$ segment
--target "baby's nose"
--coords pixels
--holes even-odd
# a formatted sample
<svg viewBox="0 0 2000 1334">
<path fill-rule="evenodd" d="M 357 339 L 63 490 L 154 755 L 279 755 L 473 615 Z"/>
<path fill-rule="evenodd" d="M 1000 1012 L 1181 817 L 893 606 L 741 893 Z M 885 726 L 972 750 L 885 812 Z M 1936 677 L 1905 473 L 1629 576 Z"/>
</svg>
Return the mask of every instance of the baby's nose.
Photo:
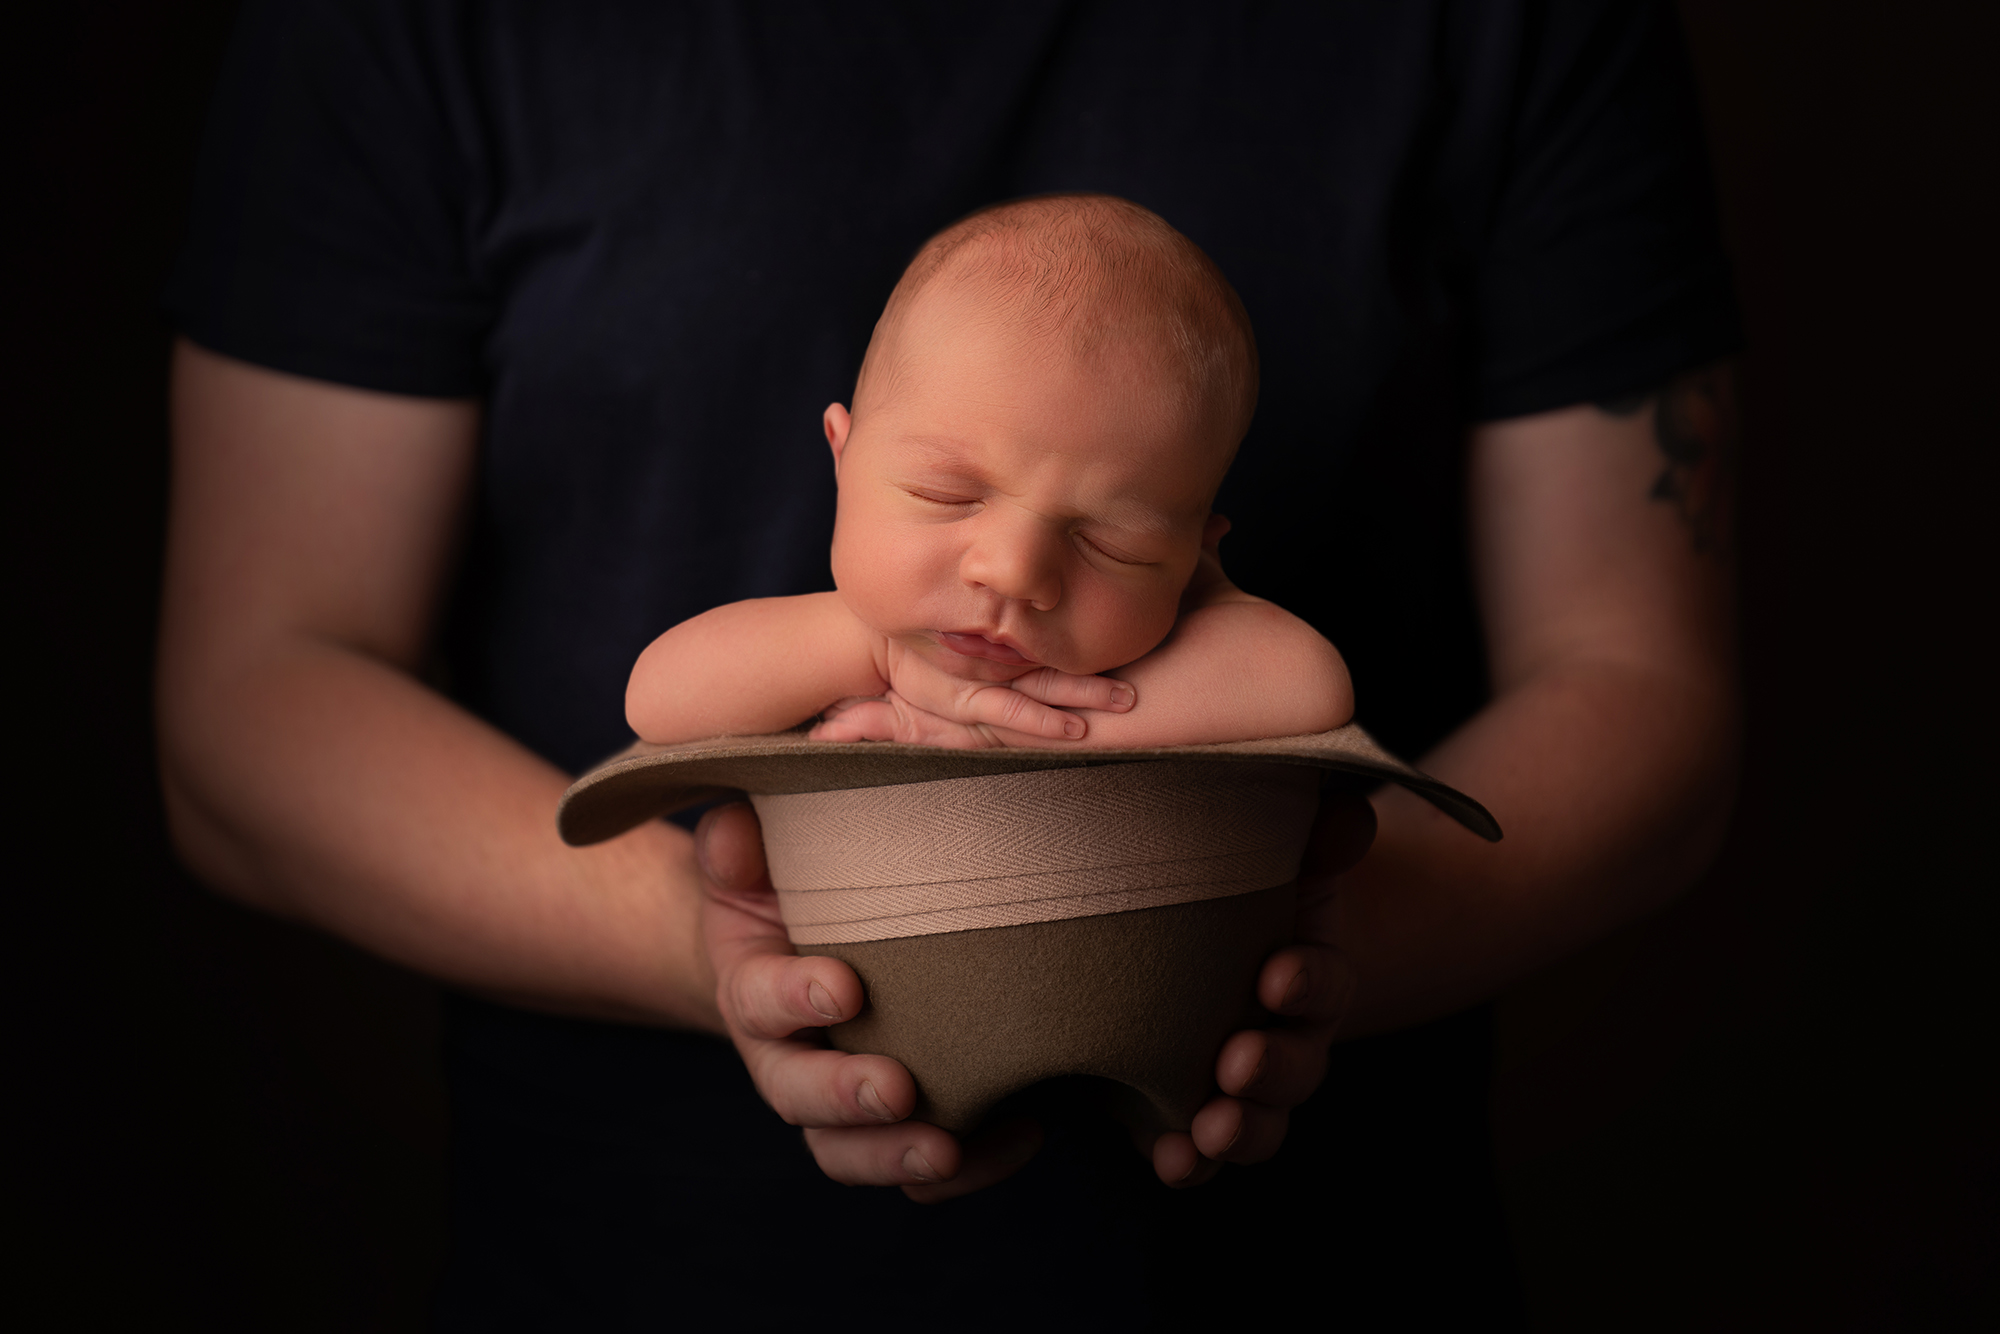
<svg viewBox="0 0 2000 1334">
<path fill-rule="evenodd" d="M 962 580 L 969 586 L 986 589 L 1004 598 L 1028 602 L 1040 611 L 1053 610 L 1062 596 L 1063 545 L 1067 535 L 1030 516 L 989 524 L 964 554 L 960 570 Z"/>
</svg>

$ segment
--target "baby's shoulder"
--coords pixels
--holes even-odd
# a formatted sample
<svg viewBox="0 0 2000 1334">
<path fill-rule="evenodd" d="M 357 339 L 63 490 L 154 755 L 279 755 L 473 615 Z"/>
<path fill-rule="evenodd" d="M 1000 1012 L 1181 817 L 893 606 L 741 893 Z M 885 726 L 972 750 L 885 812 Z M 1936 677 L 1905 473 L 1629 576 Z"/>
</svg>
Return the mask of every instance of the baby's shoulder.
<svg viewBox="0 0 2000 1334">
<path fill-rule="evenodd" d="M 864 654 L 875 657 L 875 641 L 881 637 L 856 617 L 838 592 L 819 593 L 752 599 L 726 604 L 704 615 L 721 632 L 764 643 L 777 642 L 801 651 L 843 655 Z"/>
<path fill-rule="evenodd" d="M 1181 614 L 1170 641 L 1196 653 L 1213 653 L 1239 657 L 1248 654 L 1276 664 L 1280 663 L 1305 669 L 1342 662 L 1336 648 L 1308 622 L 1272 602 L 1232 589 L 1229 596 L 1217 598 Z"/>
<path fill-rule="evenodd" d="M 1172 726 L 1189 730 L 1176 741 L 1232 740 L 1330 730 L 1352 719 L 1353 689 L 1343 658 L 1334 645 L 1307 622 L 1274 603 L 1232 590 L 1232 595 L 1211 600 L 1183 614 L 1168 641 L 1147 659 L 1120 673 L 1138 685 L 1141 714 L 1149 702 L 1175 701 Z"/>
</svg>

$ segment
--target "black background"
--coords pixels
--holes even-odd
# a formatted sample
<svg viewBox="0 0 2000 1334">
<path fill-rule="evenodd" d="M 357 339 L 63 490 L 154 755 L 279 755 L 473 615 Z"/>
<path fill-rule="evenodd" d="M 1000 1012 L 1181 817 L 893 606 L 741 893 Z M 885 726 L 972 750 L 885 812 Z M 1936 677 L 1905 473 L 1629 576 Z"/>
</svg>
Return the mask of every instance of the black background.
<svg viewBox="0 0 2000 1334">
<path fill-rule="evenodd" d="M 2000 141 L 2000 7 L 1978 1 L 1684 0 L 1749 331 L 1742 553 L 1750 724 L 1744 801 L 1723 859 L 1701 887 L 1667 912 L 1522 986 L 1502 1002 L 1494 1127 L 1538 1330 L 1969 1329 L 2000 1317 L 2000 1046 L 1991 774 L 1995 752 L 1983 625 L 1992 615 Z M 49 6 L 39 26 L 7 29 L 10 173 L 4 356 L 14 781 L 6 897 L 9 1270 L 0 1312 L 14 1328 L 418 1329 L 442 1248 L 443 1095 L 434 1071 L 435 1001 L 428 985 L 332 942 L 211 899 L 173 865 L 151 776 L 148 691 L 164 493 L 164 331 L 153 301 L 176 242 L 200 116 L 233 10 L 218 0 Z"/>
</svg>

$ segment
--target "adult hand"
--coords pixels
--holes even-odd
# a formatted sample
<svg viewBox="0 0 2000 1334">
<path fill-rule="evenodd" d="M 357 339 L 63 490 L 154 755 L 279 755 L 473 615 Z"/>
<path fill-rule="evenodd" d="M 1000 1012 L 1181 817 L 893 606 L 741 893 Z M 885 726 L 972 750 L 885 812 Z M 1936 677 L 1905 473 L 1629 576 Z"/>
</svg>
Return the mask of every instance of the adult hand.
<svg viewBox="0 0 2000 1334">
<path fill-rule="evenodd" d="M 725 1024 L 761 1095 L 788 1124 L 803 1127 L 806 1142 L 823 1172 L 843 1184 L 900 1186 L 912 1198 L 926 1203 L 969 1193 L 1009 1177 L 1041 1147 L 1040 1128 L 1025 1122 L 1002 1124 L 965 1144 L 939 1127 L 907 1119 L 915 1105 L 915 1083 L 901 1063 L 883 1056 L 843 1053 L 827 1048 L 818 1030 L 858 1015 L 864 1000 L 862 984 L 851 969 L 835 958 L 797 955 L 787 937 L 767 871 L 757 816 L 741 802 L 714 808 L 703 817 L 694 836 L 704 892 L 703 923 L 706 948 L 717 979 L 717 1002 Z"/>
<path fill-rule="evenodd" d="M 1377 819 L 1371 802 L 1357 794 L 1327 794 L 1301 865 L 1295 942 L 1273 954 L 1258 975 L 1258 1001 L 1277 1018 L 1270 1027 L 1238 1032 L 1226 1041 L 1217 1059 L 1216 1081 L 1221 1093 L 1197 1112 L 1190 1131 L 1161 1134 L 1152 1145 L 1152 1162 L 1161 1180 L 1175 1187 L 1208 1181 L 1225 1162 L 1248 1164 L 1269 1159 L 1284 1141 L 1290 1110 L 1312 1094 L 1324 1077 L 1329 1049 L 1355 987 L 1355 973 L 1330 942 L 1336 878 L 1361 860 L 1374 840 Z"/>
</svg>

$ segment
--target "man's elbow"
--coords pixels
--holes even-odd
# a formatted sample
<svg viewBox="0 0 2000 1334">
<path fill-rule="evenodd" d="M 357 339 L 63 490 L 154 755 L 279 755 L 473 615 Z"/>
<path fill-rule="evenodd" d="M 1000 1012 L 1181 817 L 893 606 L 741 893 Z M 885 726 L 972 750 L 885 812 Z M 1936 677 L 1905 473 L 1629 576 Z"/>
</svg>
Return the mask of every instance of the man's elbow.
<svg viewBox="0 0 2000 1334">
<path fill-rule="evenodd" d="M 176 771 L 172 757 L 163 752 L 159 778 L 168 840 L 177 858 L 197 881 L 218 894 L 252 908 L 279 915 L 289 915 L 286 906 L 256 874 L 253 858 L 224 822 L 207 809 L 190 789 L 190 785 Z"/>
<path fill-rule="evenodd" d="M 1741 754 L 1740 723 L 1732 703 L 1726 718 L 1716 724 L 1714 745 L 1697 790 L 1685 843 L 1690 866 L 1689 882 L 1706 872 L 1719 856 L 1734 817 L 1740 786 Z"/>
<path fill-rule="evenodd" d="M 1661 851 L 1660 864 L 1667 873 L 1660 877 L 1658 899 L 1667 902 L 1696 885 L 1721 855 L 1734 815 L 1739 790 L 1741 761 L 1740 714 L 1732 683 L 1711 683 L 1708 689 L 1693 691 L 1684 710 L 1683 735 L 1688 742 L 1682 763 L 1681 799 L 1675 803 L 1670 832 Z"/>
<path fill-rule="evenodd" d="M 204 886 L 247 906 L 282 915 L 288 910 L 259 875 L 252 850 L 233 825 L 216 793 L 229 791 L 227 750 L 213 743 L 227 731 L 226 720 L 215 714 L 216 701 L 197 672 L 171 670 L 176 664 L 165 659 L 155 693 L 157 774 L 168 841 L 180 863 Z"/>
</svg>

